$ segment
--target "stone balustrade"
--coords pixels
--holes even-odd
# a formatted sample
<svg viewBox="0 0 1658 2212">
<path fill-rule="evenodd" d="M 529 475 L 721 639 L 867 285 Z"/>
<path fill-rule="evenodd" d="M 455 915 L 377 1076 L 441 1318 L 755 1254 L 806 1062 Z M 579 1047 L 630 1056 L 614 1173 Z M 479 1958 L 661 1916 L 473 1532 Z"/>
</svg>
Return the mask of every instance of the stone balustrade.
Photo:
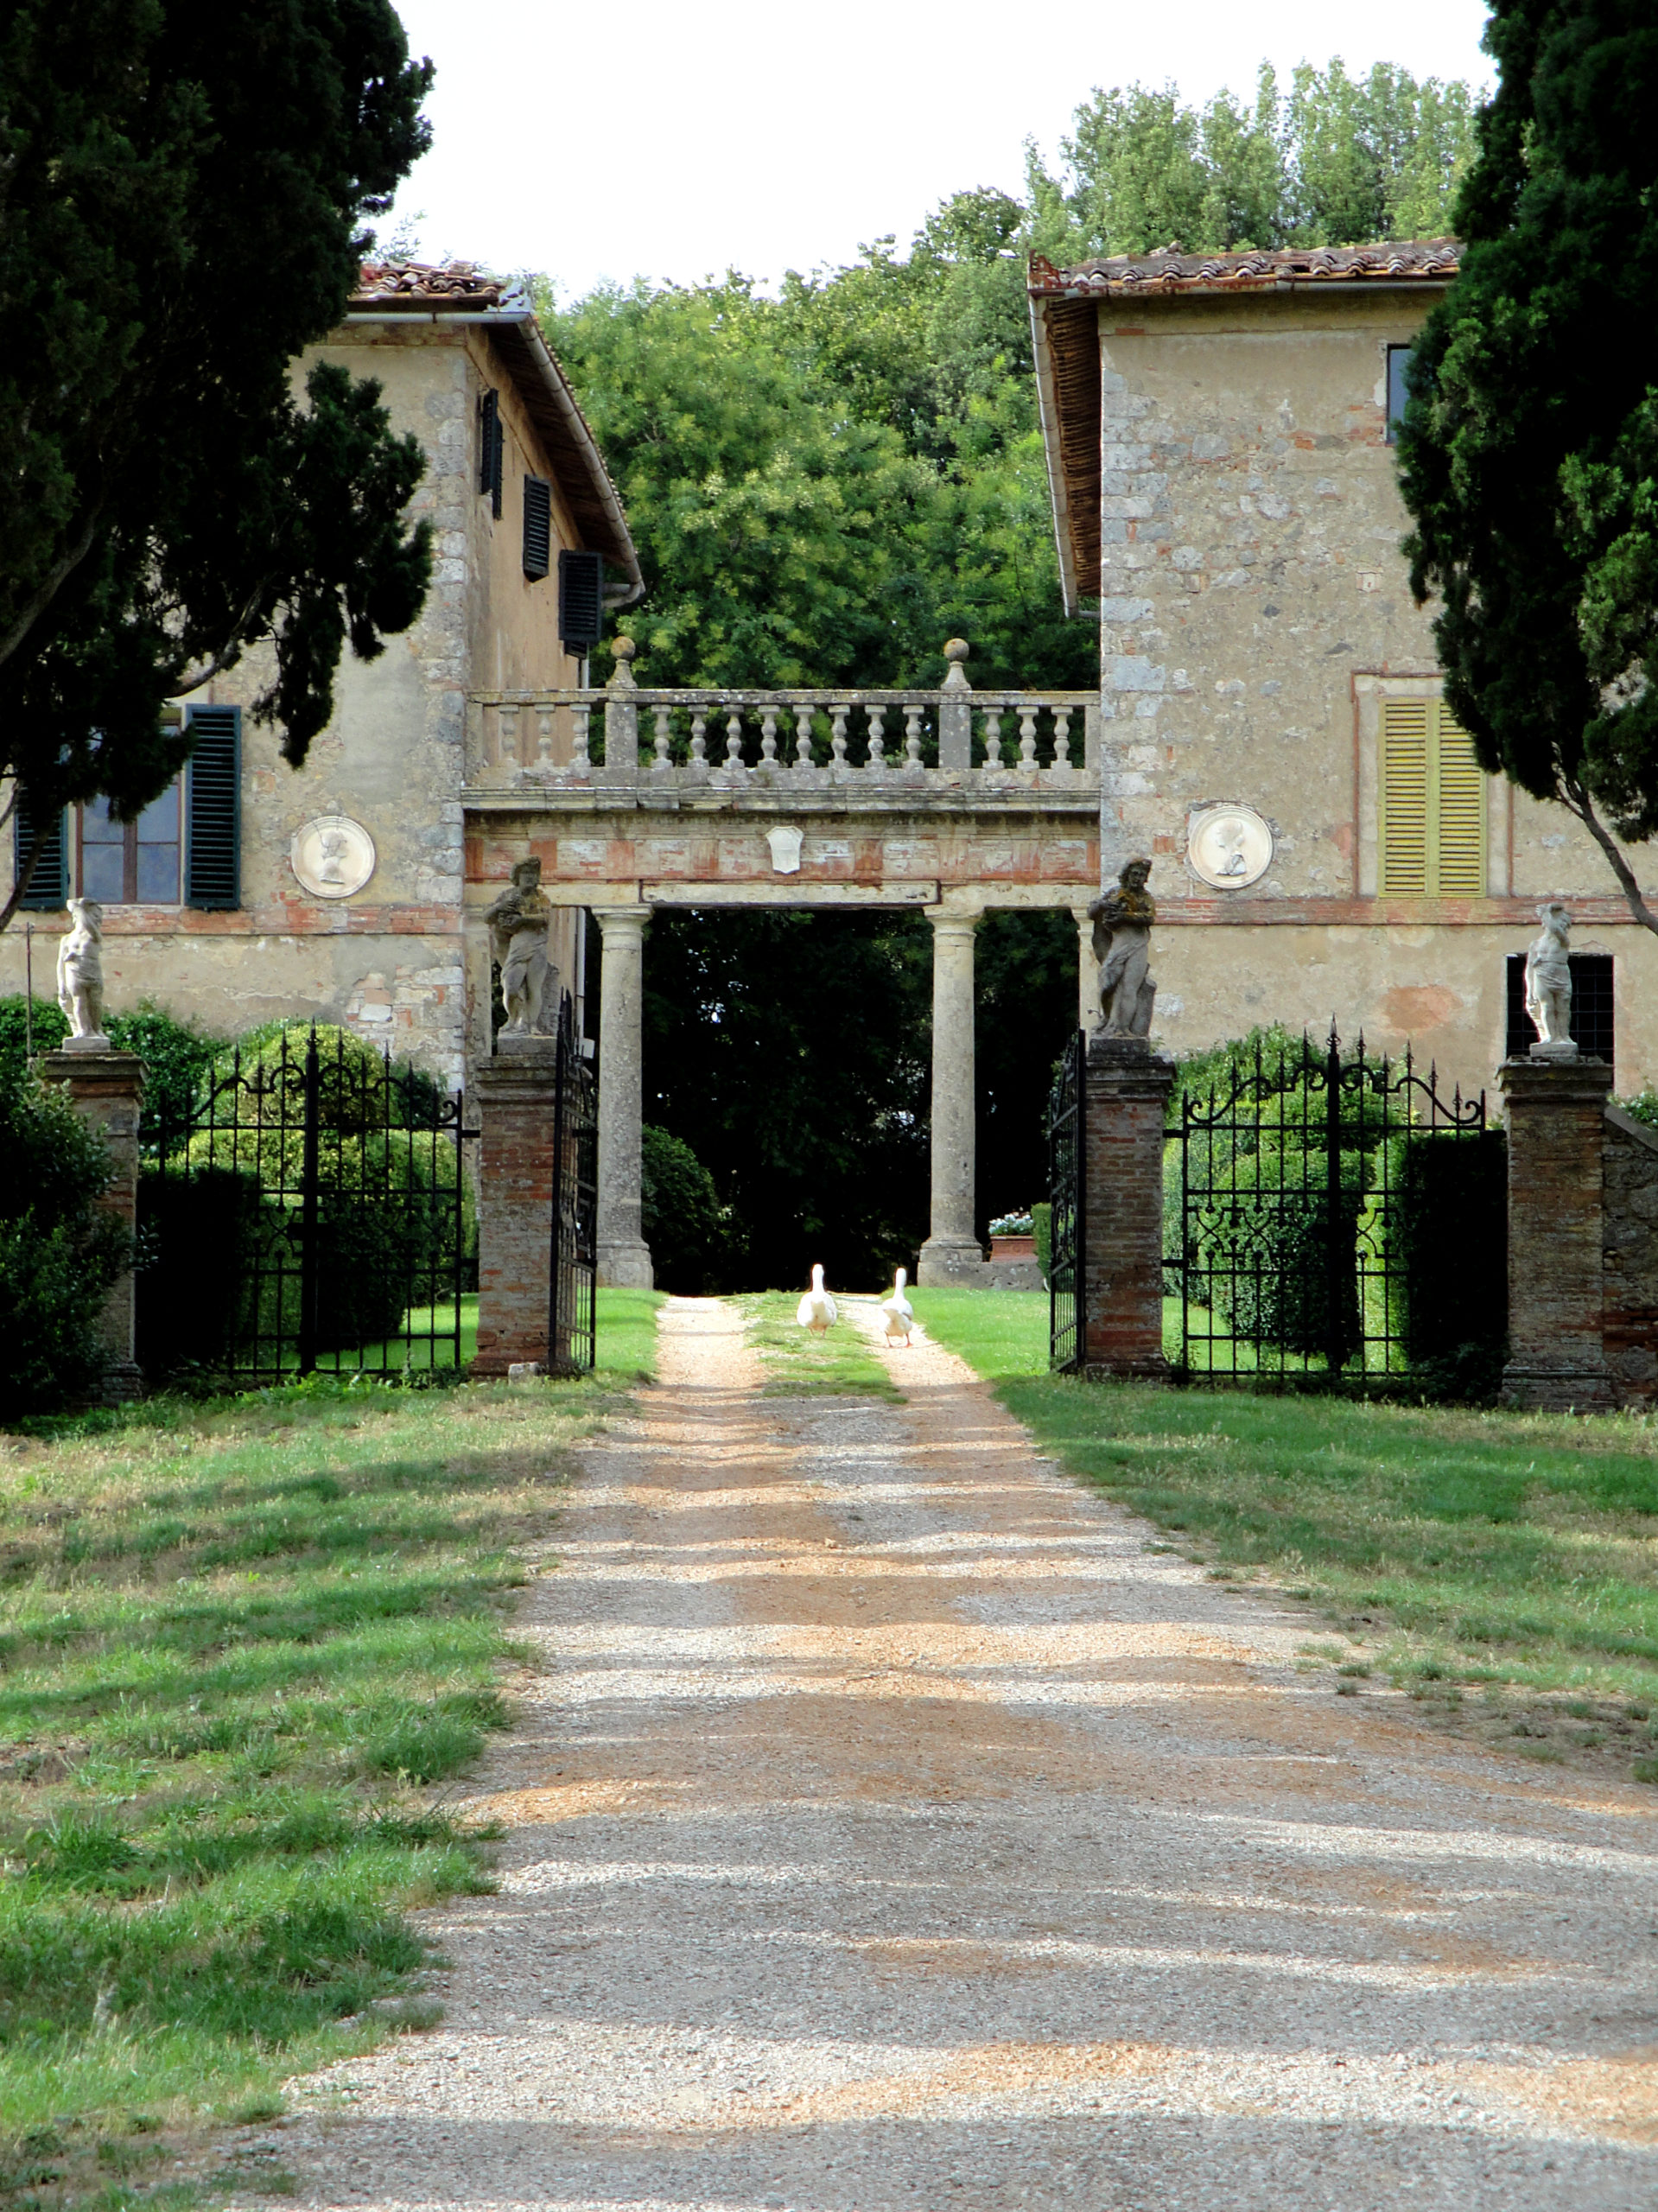
<svg viewBox="0 0 1658 2212">
<path fill-rule="evenodd" d="M 960 665 L 966 652 L 947 649 L 951 673 L 938 690 L 774 690 L 645 688 L 632 681 L 631 640 L 616 640 L 617 671 L 605 689 L 530 691 L 480 690 L 469 694 L 467 777 L 469 789 L 574 791 L 776 788 L 802 793 L 855 782 L 867 789 L 888 785 L 913 798 L 950 792 L 988 798 L 1045 789 L 1074 792 L 1099 777 L 1099 702 L 1096 692 L 975 692 Z"/>
</svg>

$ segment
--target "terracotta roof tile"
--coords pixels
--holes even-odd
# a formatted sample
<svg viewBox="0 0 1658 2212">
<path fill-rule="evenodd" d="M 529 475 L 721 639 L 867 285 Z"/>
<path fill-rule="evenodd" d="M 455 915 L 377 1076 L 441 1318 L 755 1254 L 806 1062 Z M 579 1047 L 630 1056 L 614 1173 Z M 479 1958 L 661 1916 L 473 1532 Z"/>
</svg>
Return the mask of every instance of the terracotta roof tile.
<svg viewBox="0 0 1658 2212">
<path fill-rule="evenodd" d="M 351 308 L 408 306 L 416 309 L 446 304 L 486 308 L 518 302 L 518 286 L 482 271 L 474 263 L 454 262 L 445 264 L 364 263 L 358 286 L 350 301 Z"/>
<path fill-rule="evenodd" d="M 1040 256 L 1031 257 L 1028 287 L 1032 296 L 1114 296 L 1266 289 L 1324 282 L 1446 281 L 1457 274 L 1461 246 L 1453 239 L 1382 243 L 1352 247 L 1326 247 L 1198 255 L 1166 250 L 1144 257 L 1123 256 L 1092 260 L 1063 271 Z"/>
</svg>

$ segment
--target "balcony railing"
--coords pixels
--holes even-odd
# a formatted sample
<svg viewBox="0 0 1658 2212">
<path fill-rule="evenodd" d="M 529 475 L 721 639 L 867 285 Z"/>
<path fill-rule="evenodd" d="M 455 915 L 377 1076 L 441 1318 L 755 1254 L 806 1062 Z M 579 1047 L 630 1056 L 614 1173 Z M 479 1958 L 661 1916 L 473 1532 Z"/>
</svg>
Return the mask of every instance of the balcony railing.
<svg viewBox="0 0 1658 2212">
<path fill-rule="evenodd" d="M 579 791 L 585 787 L 831 788 L 842 785 L 970 788 L 984 792 L 1072 788 L 1098 771 L 1098 696 L 1087 691 L 975 692 L 961 668 L 967 649 L 951 640 L 950 676 L 938 690 L 827 689 L 765 690 L 639 688 L 631 676 L 631 641 L 618 639 L 616 672 L 605 689 L 472 692 L 468 702 L 467 780 L 472 786 Z"/>
</svg>

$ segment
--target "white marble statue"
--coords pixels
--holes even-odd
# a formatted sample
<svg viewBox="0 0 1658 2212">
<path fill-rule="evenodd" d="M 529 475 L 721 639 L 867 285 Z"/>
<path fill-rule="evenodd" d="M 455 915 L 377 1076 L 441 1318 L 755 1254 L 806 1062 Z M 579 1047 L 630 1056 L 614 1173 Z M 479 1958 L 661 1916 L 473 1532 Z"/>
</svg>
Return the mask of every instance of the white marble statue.
<svg viewBox="0 0 1658 2212">
<path fill-rule="evenodd" d="M 546 1023 L 556 1012 L 556 975 L 549 961 L 547 948 L 553 909 L 540 887 L 541 861 L 532 857 L 515 864 L 511 873 L 511 887 L 495 900 L 486 913 L 493 955 L 500 969 L 502 995 L 508 1018 L 502 1033 L 511 1037 L 549 1034 Z"/>
<path fill-rule="evenodd" d="M 1093 923 L 1093 950 L 1100 964 L 1099 998 L 1102 1020 L 1108 1035 L 1148 1038 L 1157 988 L 1149 973 L 1149 938 L 1156 911 L 1147 887 L 1152 864 L 1147 858 L 1134 858 L 1121 869 L 1118 885 L 1093 902 L 1088 911 Z"/>
<path fill-rule="evenodd" d="M 1570 912 L 1564 904 L 1557 900 L 1545 903 L 1538 911 L 1544 928 L 1527 950 L 1525 1010 L 1538 1032 L 1539 1041 L 1531 1046 L 1532 1058 L 1567 1059 L 1578 1058 L 1578 1047 L 1569 1035 L 1572 992 L 1569 957 Z"/>
<path fill-rule="evenodd" d="M 57 959 L 57 995 L 60 1008 L 71 1025 L 66 1050 L 109 1050 L 109 1042 L 102 1029 L 104 981 L 101 960 L 102 908 L 96 901 L 73 897 L 67 903 L 73 925 L 60 941 Z"/>
</svg>

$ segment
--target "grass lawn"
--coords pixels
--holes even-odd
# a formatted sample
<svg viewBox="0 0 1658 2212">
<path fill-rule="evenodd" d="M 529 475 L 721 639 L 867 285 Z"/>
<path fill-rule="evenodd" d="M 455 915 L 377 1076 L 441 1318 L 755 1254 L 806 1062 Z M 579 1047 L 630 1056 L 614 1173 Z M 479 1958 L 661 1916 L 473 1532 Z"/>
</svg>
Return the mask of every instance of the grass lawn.
<svg viewBox="0 0 1658 2212">
<path fill-rule="evenodd" d="M 1264 1577 L 1332 1616 L 1350 1637 L 1308 1654 L 1356 1687 L 1371 1664 L 1464 1722 L 1536 1758 L 1592 1751 L 1644 1781 L 1658 1779 L 1658 1430 L 1641 1415 L 1572 1417 L 1356 1402 L 1331 1398 L 1089 1383 L 1046 1373 L 1047 1300 L 1042 1294 L 919 1290 L 915 1309 L 931 1332 L 991 1382 L 1006 1404 L 1071 1471 L 1170 1532 L 1222 1579 Z"/>
<path fill-rule="evenodd" d="M 821 1338 L 798 1325 L 796 1318 L 800 1293 L 766 1292 L 742 1294 L 734 1300 L 745 1316 L 747 1341 L 757 1352 L 768 1377 L 762 1389 L 767 1395 L 862 1395 L 900 1403 L 903 1394 L 894 1386 L 880 1356 L 851 1320 L 842 1304 L 837 1324 Z"/>
<path fill-rule="evenodd" d="M 274 2113 L 281 2080 L 433 2016 L 420 1995 L 429 1955 L 405 1914 L 446 1895 L 489 1887 L 484 1839 L 445 1809 L 442 1789 L 511 1719 L 497 1687 L 526 1541 L 545 1535 L 560 1497 L 565 1448 L 622 1405 L 624 1387 L 652 1365 L 654 1294 L 600 1293 L 600 1374 L 572 1382 L 411 1389 L 320 1377 L 232 1399 L 170 1401 L 48 1424 L 0 1447 L 0 2202 L 116 2204 L 219 2201 L 201 2175 L 200 2123 Z"/>
</svg>

